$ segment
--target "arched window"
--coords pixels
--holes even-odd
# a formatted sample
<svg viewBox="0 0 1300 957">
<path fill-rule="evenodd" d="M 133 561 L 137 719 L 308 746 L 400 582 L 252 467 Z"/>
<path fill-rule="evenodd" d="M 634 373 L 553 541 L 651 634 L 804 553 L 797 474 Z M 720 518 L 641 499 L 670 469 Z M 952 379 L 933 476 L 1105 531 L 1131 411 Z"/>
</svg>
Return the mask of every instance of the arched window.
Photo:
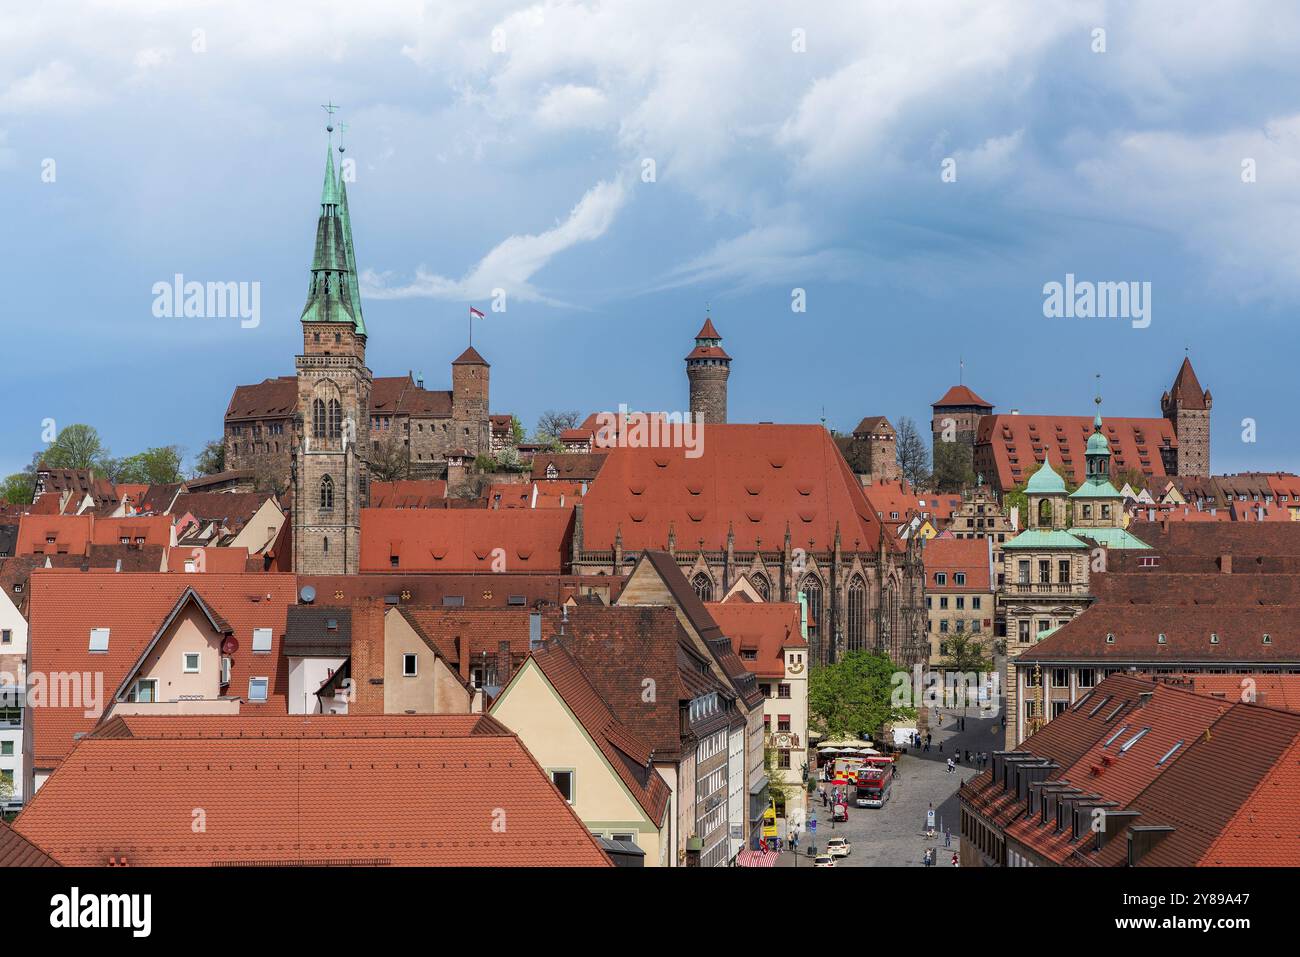
<svg viewBox="0 0 1300 957">
<path fill-rule="evenodd" d="M 312 410 L 312 420 L 313 436 L 319 438 L 324 438 L 327 433 L 326 409 L 324 401 L 319 398 L 313 399 Z"/>
<path fill-rule="evenodd" d="M 1049 527 L 1053 524 L 1052 509 L 1052 503 L 1050 499 L 1043 498 L 1039 500 L 1038 509 L 1038 525 L 1041 527 Z"/>
<path fill-rule="evenodd" d="M 699 572 L 692 580 L 692 585 L 694 589 L 701 601 L 709 602 L 713 600 L 713 582 L 710 576 L 704 572 Z"/>
<path fill-rule="evenodd" d="M 759 575 L 754 575 L 751 579 L 751 584 L 764 601 L 770 601 L 770 585 L 765 576 Z"/>
<path fill-rule="evenodd" d="M 864 650 L 865 629 L 866 597 L 865 585 L 861 578 L 855 575 L 849 586 L 847 596 L 847 651 Z"/>
<path fill-rule="evenodd" d="M 338 399 L 331 399 L 329 402 L 329 438 L 337 438 L 341 435 L 342 427 L 341 405 Z"/>
<path fill-rule="evenodd" d="M 804 580 L 800 590 L 806 597 L 808 609 L 808 634 L 809 640 L 814 642 L 819 640 L 821 634 L 822 620 L 822 584 L 815 576 L 809 575 Z"/>
<path fill-rule="evenodd" d="M 326 475 L 321 479 L 320 488 L 320 508 L 323 510 L 329 510 L 333 508 L 334 500 L 334 485 L 331 476 Z"/>
</svg>

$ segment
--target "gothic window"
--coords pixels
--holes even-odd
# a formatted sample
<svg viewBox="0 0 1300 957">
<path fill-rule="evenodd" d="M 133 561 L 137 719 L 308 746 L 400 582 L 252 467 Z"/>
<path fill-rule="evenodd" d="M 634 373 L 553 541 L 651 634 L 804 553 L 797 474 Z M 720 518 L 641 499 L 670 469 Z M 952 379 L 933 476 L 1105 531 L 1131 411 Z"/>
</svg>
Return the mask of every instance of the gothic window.
<svg viewBox="0 0 1300 957">
<path fill-rule="evenodd" d="M 766 577 L 760 575 L 756 575 L 751 578 L 751 583 L 758 594 L 766 601 L 770 601 L 770 586 Z"/>
<path fill-rule="evenodd" d="M 806 599 L 808 610 L 808 636 L 810 641 L 818 641 L 821 635 L 822 619 L 822 583 L 814 576 L 810 575 L 805 578 L 800 590 Z"/>
<path fill-rule="evenodd" d="M 325 475 L 322 479 L 320 485 L 320 508 L 323 510 L 329 510 L 333 508 L 334 500 L 334 485 L 331 476 Z"/>
<path fill-rule="evenodd" d="M 319 438 L 325 438 L 327 425 L 326 418 L 326 409 L 324 401 L 319 398 L 315 398 L 312 405 L 313 436 Z"/>
<path fill-rule="evenodd" d="M 341 404 L 337 399 L 329 399 L 329 438 L 337 438 L 341 435 L 342 427 Z"/>
<path fill-rule="evenodd" d="M 847 598 L 847 651 L 863 650 L 864 646 L 866 602 L 865 585 L 861 578 L 855 575 L 849 586 Z"/>
<path fill-rule="evenodd" d="M 692 580 L 692 585 L 694 589 L 701 601 L 709 602 L 713 600 L 713 582 L 709 575 L 704 572 L 699 572 Z"/>
</svg>

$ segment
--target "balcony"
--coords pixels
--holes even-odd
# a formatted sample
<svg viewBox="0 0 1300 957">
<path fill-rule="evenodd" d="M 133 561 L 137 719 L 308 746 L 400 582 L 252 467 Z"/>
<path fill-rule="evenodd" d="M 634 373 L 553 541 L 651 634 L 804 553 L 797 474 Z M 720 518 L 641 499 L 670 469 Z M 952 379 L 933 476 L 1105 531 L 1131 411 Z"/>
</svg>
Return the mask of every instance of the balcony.
<svg viewBox="0 0 1300 957">
<path fill-rule="evenodd" d="M 1083 583 L 1051 582 L 1047 583 L 1041 582 L 1022 583 L 1018 582 L 1008 582 L 1003 585 L 1004 594 L 1022 596 L 1077 596 L 1082 597 L 1088 595 L 1088 587 Z"/>
</svg>

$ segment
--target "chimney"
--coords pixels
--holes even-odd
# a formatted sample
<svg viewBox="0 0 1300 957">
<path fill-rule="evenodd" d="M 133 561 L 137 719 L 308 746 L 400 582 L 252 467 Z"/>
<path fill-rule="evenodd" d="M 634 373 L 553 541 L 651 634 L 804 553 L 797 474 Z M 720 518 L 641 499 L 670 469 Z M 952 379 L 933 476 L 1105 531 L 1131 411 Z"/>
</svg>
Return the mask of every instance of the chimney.
<svg viewBox="0 0 1300 957">
<path fill-rule="evenodd" d="M 497 684 L 502 687 L 509 683 L 512 673 L 512 654 L 509 640 L 500 640 L 498 644 L 497 657 Z"/>
<path fill-rule="evenodd" d="M 461 636 L 457 635 L 454 640 L 458 659 L 460 675 L 464 681 L 468 681 L 470 676 L 470 652 L 467 641 Z"/>
</svg>

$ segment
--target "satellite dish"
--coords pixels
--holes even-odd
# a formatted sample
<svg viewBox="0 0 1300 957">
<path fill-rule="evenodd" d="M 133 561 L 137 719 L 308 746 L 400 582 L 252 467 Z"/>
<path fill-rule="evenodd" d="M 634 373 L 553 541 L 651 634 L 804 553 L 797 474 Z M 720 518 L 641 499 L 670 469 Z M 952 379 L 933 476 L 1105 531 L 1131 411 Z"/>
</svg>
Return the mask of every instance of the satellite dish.
<svg viewBox="0 0 1300 957">
<path fill-rule="evenodd" d="M 222 654 L 230 655 L 237 651 L 239 646 L 237 639 L 233 636 L 228 636 L 223 641 L 221 645 Z"/>
<path fill-rule="evenodd" d="M 304 585 L 300 591 L 300 599 L 302 603 L 307 604 L 314 602 L 316 595 L 316 591 L 313 585 Z"/>
</svg>

